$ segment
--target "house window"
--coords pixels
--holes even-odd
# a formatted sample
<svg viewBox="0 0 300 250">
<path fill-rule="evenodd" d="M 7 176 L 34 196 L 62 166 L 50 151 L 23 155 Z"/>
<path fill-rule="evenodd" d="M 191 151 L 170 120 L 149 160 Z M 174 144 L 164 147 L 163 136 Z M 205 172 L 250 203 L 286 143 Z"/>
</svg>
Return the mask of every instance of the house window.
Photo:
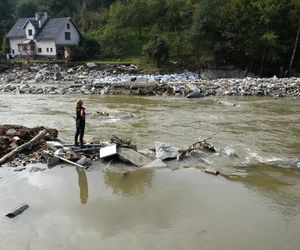
<svg viewBox="0 0 300 250">
<path fill-rule="evenodd" d="M 49 52 L 49 48 L 47 48 L 47 52 Z"/>
<path fill-rule="evenodd" d="M 12 51 L 12 54 L 15 54 L 14 48 Z"/>
<path fill-rule="evenodd" d="M 28 31 L 28 36 L 32 36 L 32 30 L 30 28 Z"/>
<path fill-rule="evenodd" d="M 50 48 L 50 51 L 53 52 L 53 50 L 54 49 Z"/>
<path fill-rule="evenodd" d="M 38 48 L 38 52 L 41 53 L 42 52 L 42 48 Z"/>
<path fill-rule="evenodd" d="M 70 24 L 68 23 L 67 25 L 67 29 L 70 29 Z"/>
<path fill-rule="evenodd" d="M 65 40 L 71 40 L 71 33 L 69 32 L 65 32 Z"/>
</svg>

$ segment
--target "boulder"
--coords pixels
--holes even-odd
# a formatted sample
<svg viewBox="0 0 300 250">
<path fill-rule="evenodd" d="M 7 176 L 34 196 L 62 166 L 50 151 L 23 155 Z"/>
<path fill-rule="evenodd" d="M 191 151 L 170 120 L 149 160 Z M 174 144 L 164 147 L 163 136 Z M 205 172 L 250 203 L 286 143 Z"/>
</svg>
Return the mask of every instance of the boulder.
<svg viewBox="0 0 300 250">
<path fill-rule="evenodd" d="M 200 98 L 204 97 L 204 93 L 203 95 L 199 90 L 196 90 L 192 92 L 185 97 L 188 98 Z"/>
<path fill-rule="evenodd" d="M 35 82 L 41 82 L 44 78 L 42 74 L 38 73 L 39 74 L 36 74 L 35 78 Z"/>
<path fill-rule="evenodd" d="M 132 149 L 128 148 L 119 148 L 118 151 L 118 155 L 120 160 L 127 162 L 129 162 L 136 166 L 141 167 L 148 164 L 150 160 L 149 159 L 149 158 L 143 155 Z"/>
<path fill-rule="evenodd" d="M 172 159 L 177 157 L 179 148 L 172 146 L 169 145 L 164 143 L 159 142 L 155 142 L 156 158 L 163 160 L 168 159 Z"/>
</svg>

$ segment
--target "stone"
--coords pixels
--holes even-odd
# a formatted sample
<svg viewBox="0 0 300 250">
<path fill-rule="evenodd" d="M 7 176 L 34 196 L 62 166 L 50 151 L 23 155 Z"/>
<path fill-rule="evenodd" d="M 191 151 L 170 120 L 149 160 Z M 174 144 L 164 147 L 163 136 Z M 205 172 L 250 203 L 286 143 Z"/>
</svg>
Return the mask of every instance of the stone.
<svg viewBox="0 0 300 250">
<path fill-rule="evenodd" d="M 177 157 L 179 148 L 172 146 L 169 145 L 164 143 L 158 142 L 156 140 L 155 144 L 156 158 L 163 160 L 168 159 L 173 159 Z"/>
<path fill-rule="evenodd" d="M 118 155 L 120 160 L 127 162 L 129 162 L 138 167 L 141 167 L 148 164 L 150 161 L 150 159 L 134 150 L 129 148 L 122 148 L 122 147 L 118 149 Z"/>
<path fill-rule="evenodd" d="M 9 128 L 6 132 L 6 135 L 9 136 L 13 136 L 17 134 L 17 133 L 16 129 L 12 128 L 10 130 Z"/>
<path fill-rule="evenodd" d="M 204 93 L 203 95 L 199 90 L 196 90 L 192 92 L 185 97 L 188 98 L 200 98 L 204 97 Z"/>
<path fill-rule="evenodd" d="M 60 72 L 55 72 L 53 77 L 55 81 L 61 80 L 62 78 L 62 76 Z"/>
<path fill-rule="evenodd" d="M 86 64 L 88 68 L 93 68 L 97 66 L 95 63 L 90 62 Z"/>
<path fill-rule="evenodd" d="M 55 155 L 62 157 L 66 154 L 65 153 L 63 149 L 61 147 L 60 149 L 56 150 L 54 154 Z"/>
<path fill-rule="evenodd" d="M 35 78 L 35 82 L 41 82 L 44 78 L 42 74 L 38 73 L 39 74 L 36 74 Z"/>
<path fill-rule="evenodd" d="M 76 163 L 80 165 L 85 166 L 89 165 L 91 162 L 91 160 L 85 156 L 82 156 Z"/>
</svg>

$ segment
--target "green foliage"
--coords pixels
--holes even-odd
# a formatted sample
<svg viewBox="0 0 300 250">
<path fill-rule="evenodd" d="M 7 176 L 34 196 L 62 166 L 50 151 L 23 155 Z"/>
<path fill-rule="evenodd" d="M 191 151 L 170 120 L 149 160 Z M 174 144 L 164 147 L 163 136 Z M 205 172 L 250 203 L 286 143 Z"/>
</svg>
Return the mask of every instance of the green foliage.
<svg viewBox="0 0 300 250">
<path fill-rule="evenodd" d="M 22 1 L 24 2 L 19 2 L 19 5 L 18 3 L 16 11 L 16 15 L 18 18 L 27 17 L 31 17 L 35 15 L 35 14 L 39 9 L 39 8 L 36 2 L 32 1 Z"/>
<path fill-rule="evenodd" d="M 151 58 L 152 58 L 155 63 L 157 67 L 161 67 L 163 65 L 168 61 L 169 57 L 169 50 L 170 50 L 168 45 L 166 39 L 160 36 L 156 36 L 158 37 L 153 37 L 144 47 L 144 53 Z"/>
<path fill-rule="evenodd" d="M 270 0 L 34 0 L 0 0 L 0 41 L 3 41 L 3 37 L 9 30 L 18 17 L 30 17 L 37 11 L 46 11 L 53 17 L 71 16 L 85 34 L 79 51 L 81 56 L 94 58 L 98 57 L 111 59 L 120 58 L 141 58 L 145 55 L 159 66 L 166 64 L 170 61 L 176 61 L 180 65 L 195 65 L 199 67 L 213 65 L 226 65 L 231 64 L 256 69 L 264 72 L 269 67 L 277 68 L 282 67 L 286 68 L 300 66 L 300 54 L 298 49 L 300 29 L 300 0 L 282 0 L 278 1 Z"/>
<path fill-rule="evenodd" d="M 100 45 L 96 40 L 89 36 L 82 36 L 80 40 L 80 44 L 79 45 L 77 59 L 82 61 L 85 60 L 94 59 L 99 57 L 101 52 Z"/>
</svg>

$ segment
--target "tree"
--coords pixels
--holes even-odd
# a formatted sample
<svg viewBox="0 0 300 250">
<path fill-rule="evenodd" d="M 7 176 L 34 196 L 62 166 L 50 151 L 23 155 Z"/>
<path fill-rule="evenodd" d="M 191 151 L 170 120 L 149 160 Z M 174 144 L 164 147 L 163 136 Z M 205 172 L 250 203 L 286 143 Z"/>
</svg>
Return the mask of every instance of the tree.
<svg viewBox="0 0 300 250">
<path fill-rule="evenodd" d="M 213 61 L 216 61 L 218 53 L 223 49 L 224 43 L 218 24 L 222 11 L 221 11 L 229 0 L 202 0 L 201 4 L 197 5 L 196 12 L 193 18 L 193 22 L 190 31 L 189 40 L 193 46 L 194 52 L 199 63 L 209 63 Z"/>
<path fill-rule="evenodd" d="M 296 35 L 295 37 L 295 41 L 292 54 L 290 60 L 288 70 L 288 72 L 291 72 L 294 60 L 298 45 L 299 38 L 300 32 L 300 0 L 292 0 L 292 6 L 294 7 L 292 13 L 296 20 L 298 19 L 298 25 Z"/>
<path fill-rule="evenodd" d="M 22 18 L 26 17 L 30 17 L 34 16 L 37 11 L 39 10 L 37 5 L 36 2 L 31 1 L 28 1 L 24 2 L 20 2 L 18 3 L 16 13 L 17 17 Z"/>
<path fill-rule="evenodd" d="M 144 53 L 150 57 L 151 58 L 152 58 L 155 63 L 157 67 L 160 67 L 168 61 L 169 57 L 169 49 L 168 45 L 166 41 L 163 37 L 154 37 L 145 45 L 144 49 Z"/>
</svg>

